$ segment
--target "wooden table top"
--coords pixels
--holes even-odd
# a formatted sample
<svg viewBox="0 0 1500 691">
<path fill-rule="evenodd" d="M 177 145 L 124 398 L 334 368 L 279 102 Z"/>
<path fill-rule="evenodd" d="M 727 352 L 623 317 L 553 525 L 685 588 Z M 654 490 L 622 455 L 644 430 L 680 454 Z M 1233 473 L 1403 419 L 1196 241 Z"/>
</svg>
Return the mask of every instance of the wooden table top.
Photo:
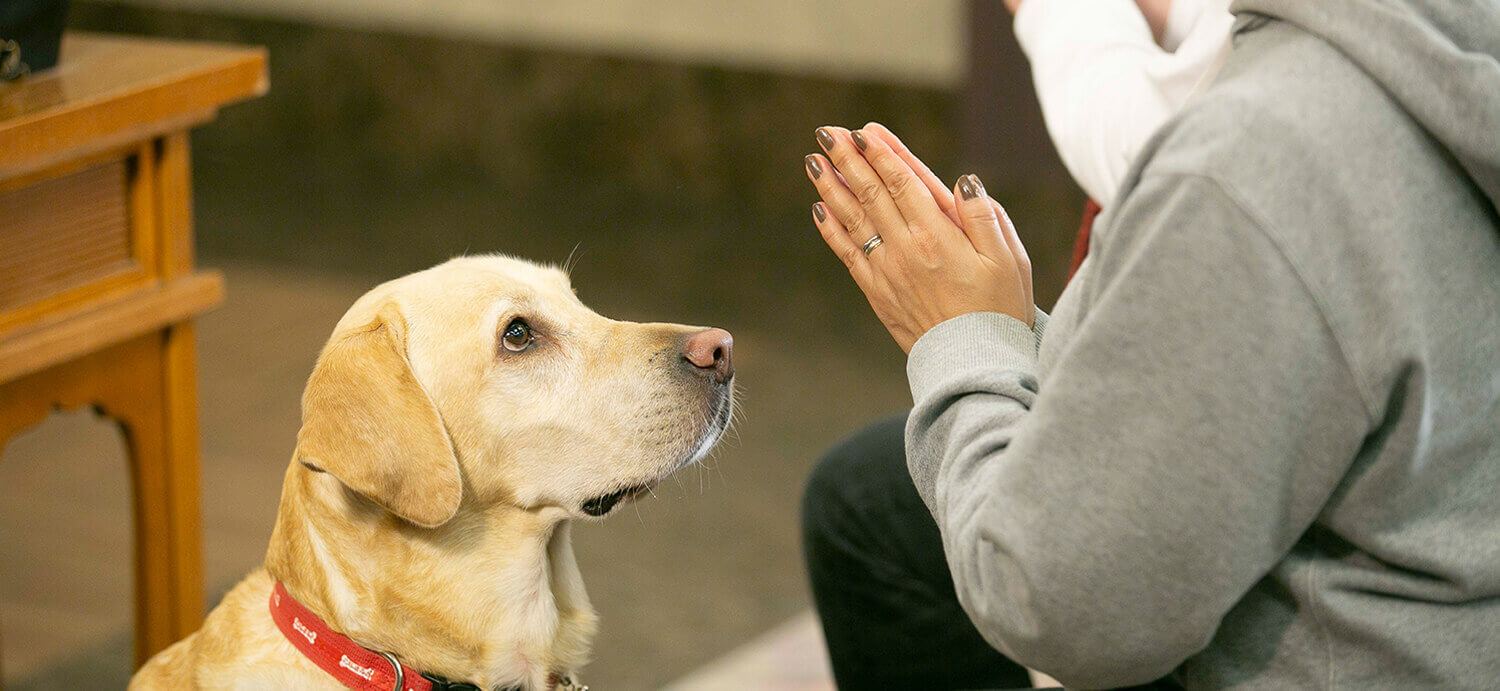
<svg viewBox="0 0 1500 691">
<path fill-rule="evenodd" d="M 265 49 L 217 44 L 73 32 L 64 37 L 58 67 L 15 82 L 0 83 L 0 177 L 8 177 L 39 168 L 85 149 L 99 150 L 208 121 L 220 106 L 258 96 L 268 89 Z"/>
</svg>

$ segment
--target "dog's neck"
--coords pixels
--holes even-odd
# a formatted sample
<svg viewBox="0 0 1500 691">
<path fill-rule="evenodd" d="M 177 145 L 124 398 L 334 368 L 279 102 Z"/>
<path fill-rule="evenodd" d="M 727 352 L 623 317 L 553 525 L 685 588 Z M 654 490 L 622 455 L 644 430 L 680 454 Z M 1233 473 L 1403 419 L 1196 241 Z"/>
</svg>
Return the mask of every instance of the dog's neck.
<svg viewBox="0 0 1500 691">
<path fill-rule="evenodd" d="M 585 663 L 596 623 L 572 552 L 569 521 L 561 510 L 535 512 L 507 506 L 465 507 L 443 527 L 422 530 L 345 490 L 336 478 L 292 463 L 287 473 L 281 504 L 265 567 L 289 592 L 333 628 L 371 649 L 391 652 L 413 668 L 489 688 L 515 685 L 544 690 L 549 673 L 568 673 Z"/>
</svg>

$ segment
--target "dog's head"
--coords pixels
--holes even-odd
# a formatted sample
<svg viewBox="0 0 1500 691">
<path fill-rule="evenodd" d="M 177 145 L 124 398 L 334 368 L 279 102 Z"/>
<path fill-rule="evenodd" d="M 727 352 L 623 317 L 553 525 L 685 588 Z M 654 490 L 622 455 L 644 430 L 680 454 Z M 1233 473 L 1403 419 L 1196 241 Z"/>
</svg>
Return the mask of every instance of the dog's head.
<svg viewBox="0 0 1500 691">
<path fill-rule="evenodd" d="M 331 474 L 351 490 L 413 524 L 430 528 L 446 523 L 467 500 L 482 506 L 506 504 L 530 510 L 559 507 L 574 515 L 601 516 L 678 469 L 700 460 L 724 432 L 731 415 L 733 380 L 730 335 L 725 331 L 667 324 L 642 324 L 605 319 L 582 304 L 560 270 L 501 256 L 460 258 L 383 284 L 359 299 L 340 321 L 318 359 L 303 396 L 303 424 L 297 440 L 296 460 L 309 468 Z"/>
</svg>

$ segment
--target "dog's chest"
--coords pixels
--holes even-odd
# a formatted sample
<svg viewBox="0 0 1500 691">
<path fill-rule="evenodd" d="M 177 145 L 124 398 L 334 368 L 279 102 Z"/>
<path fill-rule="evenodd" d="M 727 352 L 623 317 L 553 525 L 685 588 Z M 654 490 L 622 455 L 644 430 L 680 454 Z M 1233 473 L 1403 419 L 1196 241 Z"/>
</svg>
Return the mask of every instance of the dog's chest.
<svg viewBox="0 0 1500 691">
<path fill-rule="evenodd" d="M 527 689 L 547 689 L 549 676 L 570 674 L 587 661 L 590 642 L 597 628 L 597 619 L 576 575 L 557 579 L 558 574 L 544 571 L 530 578 L 517 579 L 513 573 L 492 586 L 491 592 L 502 596 L 489 605 L 506 615 L 493 618 L 488 631 L 482 637 L 489 643 L 485 647 L 484 669 L 489 671 L 486 681 L 498 686 L 520 686 Z"/>
</svg>

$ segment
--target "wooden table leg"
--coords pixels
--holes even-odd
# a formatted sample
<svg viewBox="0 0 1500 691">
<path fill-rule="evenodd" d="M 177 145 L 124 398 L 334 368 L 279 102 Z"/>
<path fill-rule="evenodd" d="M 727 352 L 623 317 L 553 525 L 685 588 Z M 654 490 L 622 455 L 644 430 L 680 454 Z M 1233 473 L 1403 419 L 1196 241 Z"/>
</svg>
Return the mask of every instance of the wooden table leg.
<svg viewBox="0 0 1500 691">
<path fill-rule="evenodd" d="M 167 454 L 161 469 L 166 480 L 168 502 L 171 508 L 168 523 L 170 541 L 170 585 L 174 610 L 172 641 L 178 640 L 198 629 L 204 616 L 204 595 L 200 490 L 201 477 L 195 330 L 190 321 L 167 328 L 163 334 L 163 353 Z"/>
<path fill-rule="evenodd" d="M 195 330 L 191 320 L 170 326 L 163 331 L 163 388 L 167 451 L 160 468 L 170 508 L 167 523 L 169 541 L 171 592 L 175 593 L 173 617 L 174 641 L 196 630 L 204 617 L 200 491 L 200 473 Z M 163 276 L 173 278 L 190 274 L 194 265 L 190 149 L 188 131 L 166 135 L 158 141 L 156 163 L 158 170 L 158 211 L 163 240 L 160 271 Z M 146 659 L 138 647 L 138 664 Z"/>
<path fill-rule="evenodd" d="M 169 481 L 163 467 L 169 455 L 162 375 L 159 335 L 152 335 L 150 343 L 117 360 L 120 366 L 130 369 L 119 378 L 132 380 L 128 385 L 99 392 L 96 402 L 103 413 L 118 422 L 124 437 L 133 492 L 132 513 L 134 518 L 136 609 L 135 661 L 137 665 L 172 641 L 175 618 L 171 602 L 172 588 L 169 572 L 171 557 Z"/>
<path fill-rule="evenodd" d="M 203 600 L 195 352 L 192 326 L 183 323 L 152 337 L 152 345 L 139 355 L 134 370 L 137 380 L 131 391 L 115 390 L 113 401 L 104 403 L 108 413 L 119 421 L 126 435 L 135 492 L 136 542 L 137 628 L 135 651 L 137 664 L 198 628 L 203 615 Z"/>
</svg>

